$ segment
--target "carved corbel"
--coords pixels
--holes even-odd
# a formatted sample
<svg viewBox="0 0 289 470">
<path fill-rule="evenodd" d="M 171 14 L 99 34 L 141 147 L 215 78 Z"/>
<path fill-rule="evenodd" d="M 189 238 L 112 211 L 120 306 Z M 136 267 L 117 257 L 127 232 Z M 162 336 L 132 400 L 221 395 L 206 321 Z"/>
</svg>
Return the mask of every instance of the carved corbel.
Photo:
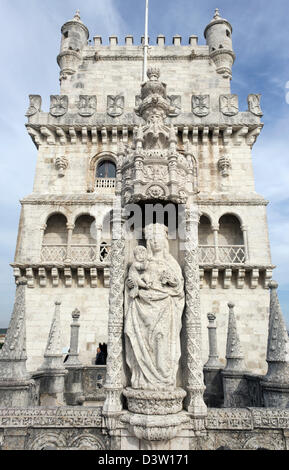
<svg viewBox="0 0 289 470">
<path fill-rule="evenodd" d="M 188 136 L 189 129 L 186 125 L 183 129 L 183 143 L 184 145 L 189 141 Z"/>
<path fill-rule="evenodd" d="M 117 138 L 118 132 L 117 127 L 114 126 L 112 129 L 112 144 L 117 144 Z"/>
<path fill-rule="evenodd" d="M 231 287 L 232 273 L 232 269 L 226 268 L 224 274 L 224 286 L 223 284 L 224 289 L 229 289 Z"/>
<path fill-rule="evenodd" d="M 81 134 L 82 144 L 87 144 L 88 138 L 88 134 L 87 127 L 85 126 L 83 126 L 81 130 Z"/>
<path fill-rule="evenodd" d="M 17 281 L 21 276 L 21 272 L 20 268 L 16 267 L 14 267 L 13 270 L 13 274 L 15 279 L 15 283 L 17 283 Z"/>
<path fill-rule="evenodd" d="M 90 272 L 91 288 L 97 288 L 98 278 L 97 270 L 96 268 L 92 268 L 91 267 Z"/>
<path fill-rule="evenodd" d="M 217 268 L 213 268 L 211 272 L 211 287 L 212 289 L 216 289 L 218 280 L 219 270 Z"/>
<path fill-rule="evenodd" d="M 272 268 L 268 268 L 265 270 L 264 287 L 266 289 L 270 288 L 269 287 L 269 284 L 272 279 L 272 276 L 273 272 Z"/>
<path fill-rule="evenodd" d="M 262 129 L 262 127 L 256 127 L 256 128 L 252 130 L 248 133 L 246 141 L 249 146 L 252 147 L 255 143 Z"/>
<path fill-rule="evenodd" d="M 198 144 L 198 126 L 194 126 L 192 130 L 192 143 L 194 144 Z"/>
<path fill-rule="evenodd" d="M 219 141 L 219 135 L 220 131 L 219 127 L 214 127 L 213 131 L 212 140 L 213 145 L 217 145 Z"/>
<path fill-rule="evenodd" d="M 110 268 L 108 267 L 104 267 L 103 273 L 104 277 L 104 286 L 105 288 L 109 288 L 110 286 Z"/>
<path fill-rule="evenodd" d="M 40 287 L 46 287 L 47 283 L 47 278 L 46 269 L 44 267 L 40 267 L 42 268 L 39 268 L 38 273 L 39 279 L 39 283 Z"/>
<path fill-rule="evenodd" d="M 122 131 L 122 139 L 123 143 L 128 143 L 128 128 L 125 126 L 123 126 Z"/>
<path fill-rule="evenodd" d="M 42 141 L 40 132 L 37 130 L 29 126 L 27 126 L 27 129 L 28 133 L 32 139 L 35 144 L 37 148 L 41 145 Z"/>
<path fill-rule="evenodd" d="M 84 268 L 80 267 L 77 270 L 77 277 L 78 287 L 84 287 L 85 279 L 85 273 Z"/>
<path fill-rule="evenodd" d="M 59 274 L 58 269 L 54 267 L 55 268 L 52 268 L 51 272 L 52 282 L 52 286 L 54 287 L 58 287 L 59 283 Z"/>
<path fill-rule="evenodd" d="M 208 142 L 209 127 L 207 126 L 206 125 L 203 129 L 202 138 L 202 143 L 206 145 Z"/>
<path fill-rule="evenodd" d="M 51 130 L 44 126 L 43 125 L 40 129 L 41 134 L 45 136 L 47 139 L 47 144 L 50 145 L 55 145 L 55 136 L 53 132 Z"/>
<path fill-rule="evenodd" d="M 226 127 L 223 131 L 223 142 L 226 147 L 230 142 L 230 138 L 232 135 L 233 130 L 231 126 Z"/>
<path fill-rule="evenodd" d="M 256 269 L 252 269 L 251 274 L 250 284 L 250 288 L 253 289 L 257 288 L 259 279 L 259 269 L 255 268 Z"/>
<path fill-rule="evenodd" d="M 59 127 L 57 127 L 56 130 L 56 134 L 58 135 L 59 139 L 61 145 L 65 145 L 67 142 L 66 134 L 64 130 Z"/>
<path fill-rule="evenodd" d="M 26 268 L 27 287 L 30 288 L 34 288 L 34 276 L 33 269 L 31 268 Z"/>
<path fill-rule="evenodd" d="M 70 267 L 66 267 L 65 266 L 64 271 L 65 287 L 71 287 L 72 285 L 72 272 Z"/>
<path fill-rule="evenodd" d="M 237 289 L 242 289 L 244 288 L 245 280 L 245 274 L 246 272 L 244 268 L 239 268 L 237 272 Z"/>
<path fill-rule="evenodd" d="M 69 132 L 71 144 L 76 144 L 77 142 L 77 138 L 75 129 L 72 127 L 70 127 L 69 130 Z"/>
<path fill-rule="evenodd" d="M 235 145 L 240 146 L 244 140 L 243 138 L 247 135 L 249 130 L 247 126 L 244 126 L 242 127 L 234 133 L 233 137 Z"/>
<path fill-rule="evenodd" d="M 92 144 L 97 144 L 98 142 L 97 127 L 95 126 L 91 128 Z"/>
<path fill-rule="evenodd" d="M 106 127 L 102 127 L 101 132 L 102 138 L 102 142 L 103 144 L 107 144 L 107 131 Z"/>
</svg>

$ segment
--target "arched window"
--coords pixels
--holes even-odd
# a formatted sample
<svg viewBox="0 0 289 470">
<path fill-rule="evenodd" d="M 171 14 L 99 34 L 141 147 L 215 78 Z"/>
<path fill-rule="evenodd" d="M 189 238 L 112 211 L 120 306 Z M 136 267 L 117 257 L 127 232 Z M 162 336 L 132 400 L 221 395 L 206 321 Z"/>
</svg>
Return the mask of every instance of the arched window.
<svg viewBox="0 0 289 470">
<path fill-rule="evenodd" d="M 116 166 L 112 161 L 108 160 L 103 160 L 105 161 L 101 161 L 97 167 L 97 171 L 96 174 L 97 178 L 115 178 L 116 176 Z"/>
</svg>

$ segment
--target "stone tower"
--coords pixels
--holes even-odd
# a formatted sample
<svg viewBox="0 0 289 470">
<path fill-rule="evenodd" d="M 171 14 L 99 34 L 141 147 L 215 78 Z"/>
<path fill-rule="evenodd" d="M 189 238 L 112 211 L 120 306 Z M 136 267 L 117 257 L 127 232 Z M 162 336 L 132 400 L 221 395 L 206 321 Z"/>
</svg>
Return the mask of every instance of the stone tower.
<svg viewBox="0 0 289 470">
<path fill-rule="evenodd" d="M 21 201 L 22 207 L 15 258 L 13 265 L 16 280 L 22 276 L 27 278 L 26 306 L 27 314 L 27 367 L 31 372 L 41 366 L 52 319 L 55 300 L 61 301 L 61 346 L 68 349 L 72 309 L 79 308 L 82 313 L 79 343 L 79 359 L 84 364 L 93 364 L 98 343 L 108 341 L 110 282 L 110 266 L 118 262 L 112 251 L 111 213 L 116 202 L 120 197 L 124 203 L 142 200 L 157 203 L 166 201 L 197 207 L 200 316 L 196 327 L 202 336 L 200 360 L 204 365 L 208 358 L 209 348 L 206 331 L 208 311 L 216 316 L 220 362 L 225 365 L 228 317 L 227 306 L 228 300 L 235 303 L 239 334 L 245 354 L 244 362 L 248 371 L 265 374 L 269 297 L 268 286 L 272 273 L 266 214 L 267 201 L 255 191 L 252 163 L 252 148 L 263 126 L 261 121 L 260 94 L 249 94 L 247 110 L 239 110 L 238 96 L 231 93 L 232 66 L 235 59 L 232 43 L 232 27 L 217 11 L 205 30 L 206 45 L 199 45 L 197 36 L 191 36 L 188 43 L 183 45 L 181 36 L 175 36 L 166 44 L 165 36 L 158 36 L 156 44 L 150 47 L 148 61 L 149 71 L 147 90 L 161 96 L 162 123 L 156 132 L 146 107 L 146 93 L 142 79 L 143 46 L 134 44 L 133 36 L 126 36 L 124 45 L 118 45 L 118 37 L 110 36 L 108 46 L 102 45 L 102 37 L 94 36 L 92 45 L 88 43 L 89 33 L 78 13 L 62 27 L 61 48 L 57 59 L 60 69 L 60 92 L 51 96 L 50 111 L 42 112 L 40 95 L 30 95 L 27 129 L 38 151 L 33 192 Z M 170 149 L 169 166 L 160 168 L 153 164 L 162 156 L 149 141 L 154 132 Z M 192 258 L 184 256 L 171 242 L 171 252 L 185 273 L 191 269 Z M 152 164 L 143 166 L 142 148 L 151 148 Z M 134 166 L 125 165 L 124 160 L 130 154 L 135 154 Z"/>
</svg>

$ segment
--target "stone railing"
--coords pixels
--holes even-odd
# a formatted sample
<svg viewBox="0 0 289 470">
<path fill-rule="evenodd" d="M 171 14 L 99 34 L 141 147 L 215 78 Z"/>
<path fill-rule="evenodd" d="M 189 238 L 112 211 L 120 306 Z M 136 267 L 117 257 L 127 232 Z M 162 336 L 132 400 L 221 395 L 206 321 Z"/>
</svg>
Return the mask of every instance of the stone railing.
<svg viewBox="0 0 289 470">
<path fill-rule="evenodd" d="M 62 262 L 66 259 L 67 247 L 66 245 L 42 245 L 41 254 L 41 261 L 44 262 Z"/>
<path fill-rule="evenodd" d="M 95 181 L 95 188 L 96 190 L 100 189 L 105 191 L 106 192 L 112 192 L 114 193 L 116 185 L 116 179 L 114 178 L 97 178 Z"/>
<path fill-rule="evenodd" d="M 241 264 L 245 263 L 246 259 L 245 245 L 228 245 L 224 246 L 220 245 L 218 246 L 210 245 L 205 246 L 199 246 L 199 260 L 200 264 Z"/>
<path fill-rule="evenodd" d="M 46 262 L 55 263 L 64 262 L 67 258 L 73 263 L 81 263 L 102 262 L 107 261 L 110 250 L 110 245 L 105 243 L 105 247 L 102 243 L 101 245 L 72 245 L 68 248 L 67 245 L 42 245 L 41 256 L 41 262 L 48 263 Z"/>
</svg>

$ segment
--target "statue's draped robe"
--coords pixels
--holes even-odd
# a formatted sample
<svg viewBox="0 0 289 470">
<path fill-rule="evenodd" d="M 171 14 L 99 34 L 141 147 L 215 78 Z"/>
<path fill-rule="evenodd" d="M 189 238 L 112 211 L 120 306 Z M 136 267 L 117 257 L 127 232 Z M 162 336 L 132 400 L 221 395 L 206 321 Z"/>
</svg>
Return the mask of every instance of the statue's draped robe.
<svg viewBox="0 0 289 470">
<path fill-rule="evenodd" d="M 139 295 L 134 299 L 129 296 L 127 291 L 126 315 L 125 322 L 126 352 L 126 359 L 132 374 L 131 379 L 131 386 L 135 389 L 148 389 L 152 390 L 174 388 L 176 384 L 177 369 L 181 353 L 180 344 L 180 335 L 184 305 L 184 283 L 180 267 L 176 260 L 167 252 L 161 259 L 151 259 L 148 264 L 146 275 L 151 283 L 151 287 L 147 289 L 139 289 Z M 162 285 L 161 280 L 163 271 L 169 271 L 176 282 L 176 286 Z"/>
</svg>

